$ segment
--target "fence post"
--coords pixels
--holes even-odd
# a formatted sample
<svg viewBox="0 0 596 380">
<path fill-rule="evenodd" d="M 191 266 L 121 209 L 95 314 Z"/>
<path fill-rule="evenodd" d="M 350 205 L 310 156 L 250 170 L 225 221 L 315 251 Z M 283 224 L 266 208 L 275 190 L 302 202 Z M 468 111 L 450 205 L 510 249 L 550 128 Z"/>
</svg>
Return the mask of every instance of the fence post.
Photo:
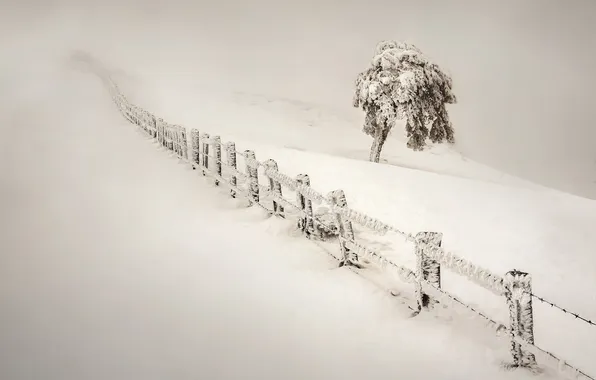
<svg viewBox="0 0 596 380">
<path fill-rule="evenodd" d="M 149 120 L 147 111 L 143 110 L 142 112 L 142 116 L 141 120 L 142 128 L 146 134 L 149 134 L 149 130 L 148 121 Z"/>
<path fill-rule="evenodd" d="M 156 126 L 157 134 L 157 139 L 159 144 L 163 146 L 165 146 L 164 140 L 165 142 L 164 133 L 164 125 L 163 127 L 164 122 L 162 118 L 159 118 L 157 121 L 157 128 Z"/>
<path fill-rule="evenodd" d="M 530 368 L 536 366 L 536 360 L 533 354 L 524 350 L 519 343 L 515 342 L 516 338 L 520 339 L 534 345 L 533 320 L 532 293 L 531 276 L 527 273 L 515 270 L 507 272 L 504 279 L 505 293 L 510 313 L 511 347 L 511 351 L 513 358 L 513 367 L 521 367 Z"/>
<path fill-rule="evenodd" d="M 179 126 L 176 125 L 172 127 L 172 140 L 173 150 L 175 154 L 179 157 L 181 156 L 180 151 L 180 149 Z"/>
<path fill-rule="evenodd" d="M 233 187 L 230 191 L 231 197 L 234 198 L 236 197 L 236 193 L 234 189 L 237 185 L 237 179 L 234 173 L 237 169 L 236 148 L 234 142 L 228 142 L 226 145 L 227 164 L 233 171 L 230 177 L 230 185 Z"/>
<path fill-rule="evenodd" d="M 210 135 L 207 133 L 203 133 L 200 137 L 202 141 L 201 140 L 202 148 L 202 166 L 203 168 L 202 173 L 204 177 L 209 169 L 209 141 Z"/>
<path fill-rule="evenodd" d="M 259 203 L 259 189 L 258 174 L 258 170 L 255 152 L 251 150 L 245 150 L 245 155 L 246 173 L 249 178 L 248 191 L 249 189 L 249 195 L 255 203 Z"/>
<path fill-rule="evenodd" d="M 170 150 L 170 143 L 171 139 L 170 138 L 170 130 L 169 123 L 168 125 L 167 122 L 164 125 L 164 129 L 165 145 L 166 149 Z"/>
<path fill-rule="evenodd" d="M 314 232 L 313 212 L 312 201 L 306 197 L 297 189 L 296 191 L 297 197 L 298 206 L 303 210 L 306 215 L 298 220 L 298 227 L 302 229 L 305 234 L 307 238 L 311 238 L 311 236 Z M 310 177 L 306 174 L 299 174 L 296 178 L 296 182 L 300 185 L 310 187 Z"/>
<path fill-rule="evenodd" d="M 269 172 L 278 173 L 278 166 L 275 160 L 269 159 L 264 163 L 266 168 L 265 173 L 267 175 L 269 182 L 269 190 L 281 198 L 283 196 L 282 191 L 282 187 L 279 181 L 274 180 L 273 178 L 269 176 Z M 273 211 L 274 215 L 278 216 L 283 217 L 284 209 L 282 205 L 277 202 L 274 198 L 272 201 Z"/>
<path fill-rule="evenodd" d="M 157 120 L 155 116 L 154 115 L 150 115 L 151 123 L 152 127 L 151 136 L 154 138 L 158 137 L 157 136 Z"/>
<path fill-rule="evenodd" d="M 152 127 L 148 129 L 149 133 L 149 136 L 153 137 L 154 139 L 156 135 L 157 137 L 157 120 L 155 119 L 155 115 L 151 114 L 149 114 L 149 125 Z"/>
<path fill-rule="evenodd" d="M 129 121 L 134 124 L 135 124 L 134 109 L 134 107 L 130 105 L 127 105 L 127 109 Z"/>
<path fill-rule="evenodd" d="M 191 129 L 191 138 L 192 160 L 192 164 L 193 170 L 200 166 L 201 162 L 200 157 L 201 157 L 200 150 L 200 134 L 199 130 L 195 129 Z"/>
<path fill-rule="evenodd" d="M 212 139 L 213 149 L 213 153 L 214 157 L 213 157 L 215 169 L 215 174 L 219 176 L 220 178 L 222 175 L 222 160 L 221 137 L 219 136 L 214 136 Z M 219 179 L 215 178 L 215 185 L 218 186 L 219 184 Z"/>
<path fill-rule="evenodd" d="M 439 289 L 441 288 L 441 279 L 440 264 L 436 261 L 429 258 L 424 252 L 426 245 L 429 244 L 440 247 L 442 242 L 442 233 L 432 232 L 420 232 L 415 236 L 416 242 L 416 272 L 418 280 L 416 288 L 416 295 L 419 311 L 423 307 L 428 308 L 432 306 L 432 304 L 430 296 L 424 293 L 422 287 L 422 281 L 429 283 Z"/>
<path fill-rule="evenodd" d="M 185 159 L 183 160 L 188 160 L 188 147 L 187 132 L 185 127 L 181 127 L 181 137 L 182 153 L 182 157 Z"/>
<path fill-rule="evenodd" d="M 163 135 L 165 138 L 165 148 L 169 150 L 170 148 L 170 127 L 167 122 L 164 122 L 164 126 L 163 127 L 164 131 Z"/>
<path fill-rule="evenodd" d="M 183 158 L 183 154 L 182 137 L 182 127 L 180 126 L 176 126 L 176 133 L 177 153 L 179 157 L 179 158 Z"/>
<path fill-rule="evenodd" d="M 169 127 L 168 123 L 164 121 L 164 126 L 163 124 L 164 132 L 164 146 L 168 151 L 169 149 L 169 140 L 170 142 L 169 135 Z"/>
<path fill-rule="evenodd" d="M 335 215 L 336 221 L 338 228 L 340 247 L 342 258 L 338 267 L 349 266 L 358 266 L 358 255 L 347 247 L 346 241 L 354 241 L 355 237 L 351 221 L 343 215 L 337 208 L 347 208 L 347 200 L 343 190 L 336 190 L 331 192 L 328 198 L 331 204 L 331 210 Z"/>
<path fill-rule="evenodd" d="M 139 111 L 138 107 L 135 106 L 134 108 L 135 122 L 136 125 L 142 128 L 142 124 L 141 113 L 139 113 Z"/>
<path fill-rule="evenodd" d="M 137 114 L 137 107 L 134 105 L 133 104 L 130 108 L 130 112 L 132 123 L 138 126 L 140 126 L 139 120 Z"/>
<path fill-rule="evenodd" d="M 151 113 L 147 112 L 145 116 L 146 133 L 151 137 L 153 137 L 154 131 L 154 117 Z"/>
<path fill-rule="evenodd" d="M 175 139 L 174 131 L 175 127 L 169 124 L 168 125 L 168 149 L 171 151 L 175 152 L 174 149 L 175 145 L 174 144 L 174 137 Z"/>
<path fill-rule="evenodd" d="M 144 119 L 145 111 L 141 109 L 140 113 L 138 108 L 136 108 L 137 113 L 136 111 L 137 119 L 138 123 L 137 124 L 141 129 L 146 130 L 146 125 L 145 127 Z"/>
</svg>

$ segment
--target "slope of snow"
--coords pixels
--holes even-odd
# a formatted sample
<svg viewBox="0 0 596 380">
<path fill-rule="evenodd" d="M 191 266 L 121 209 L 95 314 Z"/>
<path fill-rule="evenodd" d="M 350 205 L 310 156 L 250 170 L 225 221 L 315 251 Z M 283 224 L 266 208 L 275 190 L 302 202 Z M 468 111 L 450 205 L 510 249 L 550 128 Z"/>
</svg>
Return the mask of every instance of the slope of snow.
<svg viewBox="0 0 596 380">
<path fill-rule="evenodd" d="M 405 232 L 436 231 L 444 232 L 444 247 L 496 273 L 504 273 L 513 269 L 528 271 L 534 276 L 534 293 L 586 316 L 596 315 L 596 298 L 586 291 L 596 286 L 595 262 L 591 257 L 590 230 L 596 219 L 596 205 L 593 201 L 531 186 L 525 188 L 475 181 L 422 171 L 400 168 L 276 146 L 233 138 L 239 150 L 254 149 L 261 160 L 275 158 L 284 174 L 308 173 L 315 189 L 325 192 L 340 188 L 346 190 L 351 207 L 392 224 Z M 594 371 L 591 360 L 594 350 L 595 329 L 557 311 L 549 310 L 542 304 L 536 303 L 536 338 L 540 346 L 569 360 L 574 365 Z M 505 323 L 508 319 L 504 299 L 492 296 L 468 282 L 444 271 L 447 290 L 488 312 L 490 316 Z M 400 236 L 379 237 L 359 230 L 359 238 L 399 263 L 412 267 L 414 259 L 413 248 L 403 243 Z M 273 129 L 271 125 L 250 124 L 245 118 L 243 124 L 233 123 L 226 128 L 233 133 L 234 126 L 242 126 L 234 136 L 251 136 L 255 140 L 262 136 L 264 141 L 276 143 L 267 137 Z M 238 111 L 238 103 L 228 102 L 229 111 L 224 112 L 224 103 L 219 104 L 219 115 Z M 144 89 L 142 98 L 150 98 L 150 93 Z M 187 93 L 181 93 L 180 102 L 188 98 Z M 577 277 L 569 278 L 568 273 L 577 273 Z M 569 341 L 568 334 L 572 334 L 575 338 Z M 298 121 L 290 119 L 285 125 Z M 218 134 L 223 128 L 215 127 Z M 215 132 L 204 128 L 203 132 Z M 460 170 L 470 170 L 464 166 Z"/>
<path fill-rule="evenodd" d="M 323 106 L 294 100 L 243 92 L 227 93 L 208 87 L 190 86 L 158 76 L 135 77 L 133 73 L 122 78 L 124 83 L 131 83 L 132 94 L 142 104 L 168 120 L 185 125 L 205 126 L 210 133 L 218 133 L 230 138 L 246 138 L 278 146 L 305 151 L 312 151 L 367 161 L 372 140 L 361 131 L 362 115 L 345 115 Z M 546 190 L 546 188 L 503 173 L 468 159 L 447 146 L 435 146 L 423 152 L 413 152 L 405 146 L 402 126 L 396 126 L 382 153 L 383 162 L 392 165 L 442 173 L 460 177 Z M 235 112 L 228 112 L 232 106 Z"/>
<path fill-rule="evenodd" d="M 258 210 L 242 210 L 189 168 L 167 158 L 118 116 L 97 80 L 44 62 L 43 72 L 32 70 L 14 84 L 29 91 L 2 105 L 2 114 L 12 124 L 2 123 L 2 133 L 13 141 L 3 148 L 0 206 L 2 213 L 0 239 L 3 248 L 0 269 L 0 377 L 8 379 L 111 379 L 132 378 L 155 379 L 249 379 L 329 379 L 460 378 L 513 379 L 529 378 L 527 372 L 503 372 L 497 364 L 508 356 L 506 345 L 497 344 L 481 330 L 461 334 L 431 318 L 409 318 L 399 303 L 349 271 L 336 269 L 336 263 L 308 241 L 286 236 L 292 227 L 279 220 L 265 218 Z"/>
<path fill-rule="evenodd" d="M 342 131 L 340 140 L 335 138 L 339 132 L 336 118 L 332 125 L 325 120 L 334 118 L 321 109 L 300 107 L 316 113 L 308 123 L 291 113 L 285 121 L 280 114 L 274 122 L 269 121 L 275 113 L 268 112 L 259 102 L 248 103 L 221 100 L 208 90 L 209 98 L 201 96 L 201 89 L 188 94 L 183 87 L 174 89 L 165 84 L 161 89 L 131 88 L 132 99 L 155 106 L 167 120 L 190 127 L 203 126 L 202 132 L 223 135 L 225 141 L 235 141 L 238 150 L 254 149 L 259 159 L 275 158 L 283 172 L 290 175 L 309 173 L 313 187 L 323 192 L 341 188 L 346 191 L 350 206 L 393 225 L 406 232 L 437 231 L 444 233 L 444 248 L 494 272 L 503 274 L 512 269 L 523 270 L 533 274 L 534 293 L 593 320 L 596 313 L 596 297 L 587 290 L 596 287 L 596 262 L 593 258 L 591 232 L 596 222 L 596 205 L 593 201 L 548 189 L 490 170 L 482 171 L 482 166 L 471 162 L 457 161 L 451 151 L 439 156 L 443 161 L 443 167 L 434 164 L 432 151 L 422 158 L 411 156 L 423 171 L 377 164 L 342 157 L 335 149 L 356 144 L 357 136 Z M 536 340 L 540 346 L 593 373 L 596 369 L 591 360 L 595 351 L 596 328 L 586 324 L 536 301 Z M 503 298 L 496 297 L 445 270 L 445 287 L 454 294 L 487 312 L 492 317 L 503 322 L 509 321 Z M 361 230 L 359 237 L 397 262 L 413 268 L 413 247 L 403 243 L 401 236 L 378 237 Z M 205 110 L 193 110 L 187 99 L 205 106 Z M 470 178 L 479 177 L 482 181 L 453 177 L 453 173 Z M 289 143 L 302 148 L 279 148 Z M 191 123 L 192 116 L 186 119 L 189 110 L 197 118 Z M 313 146 L 312 150 L 326 153 L 307 152 Z"/>
<path fill-rule="evenodd" d="M 596 205 L 593 201 L 560 193 L 512 187 L 408 169 L 380 165 L 307 152 L 280 149 L 251 142 L 237 142 L 237 147 L 255 149 L 259 159 L 275 158 L 281 170 L 290 175 L 305 173 L 310 175 L 312 186 L 323 193 L 340 188 L 345 191 L 351 207 L 392 225 L 405 232 L 436 231 L 444 233 L 443 247 L 452 252 L 496 273 L 504 274 L 512 268 L 532 273 L 534 293 L 593 320 L 596 315 L 596 297 L 590 290 L 596 288 L 596 260 L 593 255 L 593 227 L 596 223 Z M 596 371 L 592 358 L 596 350 L 596 328 L 535 301 L 536 339 L 540 346 L 593 373 Z M 488 312 L 490 316 L 504 322 L 508 321 L 507 309 L 503 298 L 498 297 L 444 270 L 445 289 Z M 404 242 L 401 236 L 376 236 L 361 229 L 359 238 L 400 264 L 414 268 L 413 246 Z"/>
</svg>

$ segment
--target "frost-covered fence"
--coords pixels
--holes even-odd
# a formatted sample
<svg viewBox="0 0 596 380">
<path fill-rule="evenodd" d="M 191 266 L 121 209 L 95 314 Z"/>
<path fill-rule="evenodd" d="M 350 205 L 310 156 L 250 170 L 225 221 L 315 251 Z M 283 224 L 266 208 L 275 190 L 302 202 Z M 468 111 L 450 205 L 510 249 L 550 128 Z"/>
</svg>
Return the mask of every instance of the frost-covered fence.
<svg viewBox="0 0 596 380">
<path fill-rule="evenodd" d="M 423 231 L 412 235 L 349 207 L 346 195 L 340 188 L 325 195 L 314 189 L 307 173 L 292 177 L 280 172 L 277 162 L 271 158 L 263 160 L 252 150 L 237 151 L 235 142 L 222 142 L 221 136 L 212 136 L 204 131 L 192 129 L 189 138 L 186 128 L 171 124 L 128 102 L 111 79 L 100 74 L 120 111 L 127 120 L 138 126 L 160 145 L 213 181 L 214 185 L 228 188 L 230 197 L 245 199 L 249 206 L 259 208 L 268 214 L 296 221 L 296 226 L 306 238 L 325 242 L 333 247 L 340 266 L 346 266 L 360 274 L 373 267 L 391 275 L 413 288 L 414 305 L 408 305 L 417 313 L 432 309 L 436 303 L 446 304 L 480 318 L 502 338 L 508 339 L 511 347 L 512 360 L 507 367 L 537 369 L 537 362 L 548 364 L 573 377 L 594 378 L 534 344 L 531 278 L 529 274 L 514 270 L 500 276 L 442 248 L 442 233 Z M 442 288 L 442 274 L 446 271 L 452 272 L 501 297 L 505 306 L 509 309 L 509 322 L 501 323 Z M 415 269 L 411 270 L 380 253 L 371 243 L 359 238 L 356 232 L 368 231 L 376 235 L 395 234 L 413 245 L 411 253 L 415 258 Z"/>
</svg>

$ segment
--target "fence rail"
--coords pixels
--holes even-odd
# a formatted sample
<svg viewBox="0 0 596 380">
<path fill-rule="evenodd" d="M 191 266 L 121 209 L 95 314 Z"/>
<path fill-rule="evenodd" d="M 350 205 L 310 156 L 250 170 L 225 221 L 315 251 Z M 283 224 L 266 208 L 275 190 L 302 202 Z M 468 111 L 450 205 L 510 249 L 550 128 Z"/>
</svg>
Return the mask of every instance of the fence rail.
<svg viewBox="0 0 596 380">
<path fill-rule="evenodd" d="M 553 306 L 558 306 L 534 295 L 531 288 L 531 278 L 529 274 L 513 270 L 501 277 L 441 247 L 442 234 L 434 232 L 407 233 L 381 221 L 349 207 L 343 190 L 335 190 L 326 195 L 319 193 L 311 187 L 309 175 L 303 174 L 293 178 L 280 172 L 274 160 L 259 161 L 252 150 L 237 151 L 234 142 L 222 143 L 221 138 L 193 129 L 189 135 L 186 129 L 178 125 L 170 124 L 141 108 L 130 103 L 106 73 L 98 72 L 122 115 L 130 122 L 140 127 L 153 139 L 207 177 L 211 177 L 215 185 L 229 188 L 231 198 L 245 198 L 250 205 L 258 207 L 270 214 L 287 219 L 294 218 L 303 234 L 309 239 L 336 241 L 338 245 L 340 266 L 346 266 L 352 269 L 365 267 L 363 259 L 384 271 L 392 273 L 404 283 L 413 284 L 416 303 L 413 308 L 418 313 L 430 309 L 438 302 L 461 310 L 482 320 L 502 338 L 510 341 L 512 360 L 508 367 L 537 370 L 537 360 L 558 369 L 571 378 L 595 379 L 581 370 L 534 344 L 532 299 L 536 298 Z M 508 326 L 491 318 L 487 314 L 465 302 L 441 288 L 441 272 L 445 269 L 459 275 L 503 298 L 509 309 Z M 415 245 L 416 271 L 411 270 L 385 257 L 376 250 L 355 240 L 353 224 L 381 235 L 390 232 L 396 233 Z M 313 209 L 313 205 L 325 205 L 329 213 L 319 215 Z M 560 307 L 563 312 L 569 313 L 593 325 L 592 321 Z M 294 202 L 286 196 L 286 192 L 293 192 Z M 267 185 L 261 184 L 260 179 L 265 176 Z M 243 167 L 239 167 L 238 157 L 242 160 Z"/>
</svg>

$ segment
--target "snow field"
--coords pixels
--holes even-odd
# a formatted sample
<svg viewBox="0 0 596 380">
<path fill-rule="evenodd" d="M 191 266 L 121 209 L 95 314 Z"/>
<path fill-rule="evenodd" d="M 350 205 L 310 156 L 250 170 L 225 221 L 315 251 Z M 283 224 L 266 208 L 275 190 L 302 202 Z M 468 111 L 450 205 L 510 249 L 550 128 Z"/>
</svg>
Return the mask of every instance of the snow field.
<svg viewBox="0 0 596 380">
<path fill-rule="evenodd" d="M 401 376 L 421 378 L 525 378 L 525 372 L 503 374 L 495 363 L 494 353 L 481 342 L 455 335 L 449 326 L 422 319 L 407 319 L 392 298 L 348 271 L 335 269 L 336 264 L 307 241 L 288 237 L 285 222 L 266 218 L 256 210 L 242 210 L 188 168 L 164 157 L 118 116 L 100 86 L 88 77 L 57 67 L 44 73 L 34 73 L 18 82 L 39 90 L 4 106 L 21 128 L 11 130 L 14 141 L 28 141 L 27 145 L 13 144 L 4 153 L 2 187 L 2 242 L 0 338 L 0 377 L 14 379 L 196 378 L 229 379 L 252 378 L 324 379 L 333 378 L 393 378 Z M 56 95 L 47 102 L 46 93 Z"/>
</svg>

